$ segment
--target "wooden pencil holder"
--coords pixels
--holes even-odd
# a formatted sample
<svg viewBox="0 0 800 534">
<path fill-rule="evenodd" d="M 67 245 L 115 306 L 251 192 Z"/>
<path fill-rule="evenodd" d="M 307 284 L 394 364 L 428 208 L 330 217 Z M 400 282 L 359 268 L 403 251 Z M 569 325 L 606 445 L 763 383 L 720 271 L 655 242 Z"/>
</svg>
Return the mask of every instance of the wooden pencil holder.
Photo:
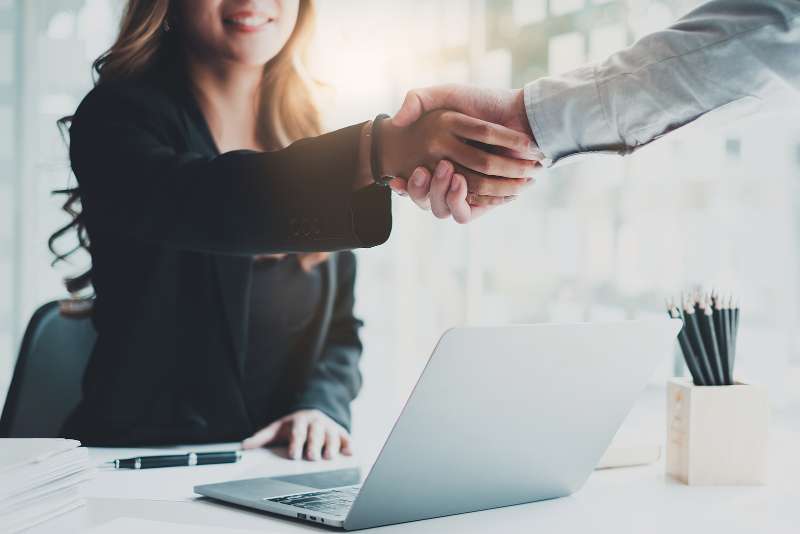
<svg viewBox="0 0 800 534">
<path fill-rule="evenodd" d="M 668 474 L 689 485 L 758 485 L 766 483 L 768 426 L 769 412 L 766 389 L 762 386 L 745 384 L 738 382 L 731 386 L 694 386 L 690 379 L 677 378 L 669 380 L 667 395 L 667 435 L 666 468 Z"/>
</svg>

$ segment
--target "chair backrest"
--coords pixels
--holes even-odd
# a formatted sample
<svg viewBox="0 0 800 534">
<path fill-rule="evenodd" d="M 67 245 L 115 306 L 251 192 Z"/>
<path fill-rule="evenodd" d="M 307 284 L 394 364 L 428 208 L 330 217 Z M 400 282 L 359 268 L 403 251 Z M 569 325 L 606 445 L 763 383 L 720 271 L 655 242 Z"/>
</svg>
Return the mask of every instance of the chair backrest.
<svg viewBox="0 0 800 534">
<path fill-rule="evenodd" d="M 62 425 L 80 400 L 82 378 L 96 339 L 96 332 L 89 317 L 72 318 L 61 315 L 59 301 L 54 301 L 41 306 L 34 314 L 27 326 L 0 421 L 0 437 L 58 437 Z"/>
</svg>

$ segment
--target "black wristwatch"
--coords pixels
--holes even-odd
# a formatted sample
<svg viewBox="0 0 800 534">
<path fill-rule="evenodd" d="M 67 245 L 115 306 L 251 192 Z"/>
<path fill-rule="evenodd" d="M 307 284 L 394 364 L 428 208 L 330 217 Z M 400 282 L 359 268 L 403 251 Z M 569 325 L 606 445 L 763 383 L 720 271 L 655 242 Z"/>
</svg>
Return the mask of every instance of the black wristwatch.
<svg viewBox="0 0 800 534">
<path fill-rule="evenodd" d="M 370 165 L 373 181 L 377 184 L 388 188 L 390 181 L 395 177 L 386 175 L 382 171 L 380 157 L 382 144 L 381 143 L 381 135 L 380 122 L 390 116 L 386 114 L 378 114 L 372 122 L 371 132 Z"/>
</svg>

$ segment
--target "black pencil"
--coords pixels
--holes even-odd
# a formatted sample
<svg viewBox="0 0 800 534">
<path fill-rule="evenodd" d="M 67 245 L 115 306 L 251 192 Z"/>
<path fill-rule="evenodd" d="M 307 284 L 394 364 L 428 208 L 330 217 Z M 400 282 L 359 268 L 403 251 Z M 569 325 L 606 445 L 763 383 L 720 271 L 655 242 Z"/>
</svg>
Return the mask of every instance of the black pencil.
<svg viewBox="0 0 800 534">
<path fill-rule="evenodd" d="M 731 301 L 731 308 L 730 312 L 731 318 L 731 352 L 730 363 L 732 378 L 733 381 L 733 370 L 737 351 L 738 333 L 739 325 L 740 305 L 738 297 L 735 302 Z"/>
<path fill-rule="evenodd" d="M 706 385 L 714 385 L 714 378 L 709 363 L 708 357 L 703 344 L 699 329 L 694 304 L 688 299 L 684 305 L 684 320 L 688 330 L 688 336 L 695 354 Z"/>
<path fill-rule="evenodd" d="M 702 296 L 700 302 L 700 308 L 703 314 L 698 317 L 701 332 L 712 370 L 714 373 L 716 385 L 723 385 L 725 381 L 722 368 L 722 363 L 718 346 L 713 317 L 713 310 L 710 304 L 710 298 L 706 296 Z"/>
<path fill-rule="evenodd" d="M 695 385 L 706 385 L 697 363 L 696 357 L 687 336 L 686 329 L 686 324 L 684 320 L 684 324 L 678 335 L 678 340 L 686 363 Z M 673 305 L 668 303 L 668 311 L 671 318 L 676 319 L 683 319 L 679 307 Z"/>
<path fill-rule="evenodd" d="M 725 385 L 731 385 L 732 382 L 730 369 L 727 324 L 723 314 L 723 303 L 718 293 L 713 297 L 714 319 L 722 366 L 723 375 L 725 380 Z"/>
</svg>

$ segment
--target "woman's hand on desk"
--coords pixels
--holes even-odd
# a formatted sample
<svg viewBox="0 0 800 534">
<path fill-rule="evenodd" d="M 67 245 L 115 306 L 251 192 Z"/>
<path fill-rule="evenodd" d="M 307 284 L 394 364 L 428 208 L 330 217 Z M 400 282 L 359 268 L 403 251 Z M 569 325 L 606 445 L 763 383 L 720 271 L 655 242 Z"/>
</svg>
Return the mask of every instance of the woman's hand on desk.
<svg viewBox="0 0 800 534">
<path fill-rule="evenodd" d="M 279 444 L 288 444 L 288 454 L 290 458 L 297 460 L 304 456 L 307 460 L 314 461 L 321 459 L 332 459 L 341 454 L 348 456 L 352 455 L 351 444 L 351 437 L 347 431 L 321 411 L 313 410 L 300 410 L 275 421 L 252 436 L 243 441 L 242 445 L 243 449 L 250 449 Z"/>
</svg>

